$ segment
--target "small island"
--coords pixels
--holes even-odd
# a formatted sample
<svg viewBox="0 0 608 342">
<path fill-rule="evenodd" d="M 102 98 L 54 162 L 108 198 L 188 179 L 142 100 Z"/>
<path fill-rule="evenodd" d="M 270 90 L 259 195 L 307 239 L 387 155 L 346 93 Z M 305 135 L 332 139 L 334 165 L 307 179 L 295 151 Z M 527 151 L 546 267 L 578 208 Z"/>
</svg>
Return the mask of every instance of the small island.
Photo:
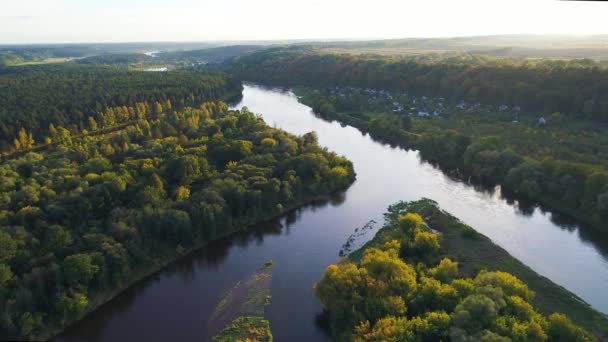
<svg viewBox="0 0 608 342">
<path fill-rule="evenodd" d="M 421 340 L 484 341 L 589 341 L 606 338 L 608 331 L 608 319 L 568 291 L 534 272 L 487 238 L 440 209 L 433 200 L 424 199 L 413 202 L 401 202 L 390 206 L 385 216 L 385 224 L 372 240 L 337 264 L 329 266 L 315 290 L 328 314 L 333 338 L 342 341 L 417 341 Z"/>
<path fill-rule="evenodd" d="M 270 288 L 272 277 L 272 269 L 275 261 L 270 260 L 262 265 L 257 271 L 239 283 L 227 293 L 213 311 L 208 324 L 214 342 L 247 341 L 272 342 L 273 338 L 271 333 L 269 321 L 265 319 L 265 308 L 271 304 L 271 293 Z M 218 328 L 223 330 L 216 334 Z"/>
</svg>

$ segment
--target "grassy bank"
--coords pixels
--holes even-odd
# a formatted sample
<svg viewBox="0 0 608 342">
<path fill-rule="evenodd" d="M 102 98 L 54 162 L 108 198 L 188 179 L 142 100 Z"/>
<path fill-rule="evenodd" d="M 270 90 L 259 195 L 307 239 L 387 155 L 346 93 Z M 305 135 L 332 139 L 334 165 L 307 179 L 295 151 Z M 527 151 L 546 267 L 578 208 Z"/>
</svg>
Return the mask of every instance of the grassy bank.
<svg viewBox="0 0 608 342">
<path fill-rule="evenodd" d="M 542 313 L 546 315 L 556 312 L 566 314 L 572 321 L 588 330 L 600 340 L 608 340 L 608 317 L 596 311 L 581 299 L 567 290 L 535 272 L 485 236 L 466 225 L 450 214 L 440 209 L 433 200 L 424 199 L 419 201 L 406 203 L 400 203 L 389 208 L 389 212 L 385 214 L 386 222 L 385 226 L 379 230 L 375 237 L 360 249 L 352 253 L 348 258 L 354 261 L 360 260 L 365 249 L 372 247 L 376 247 L 399 234 L 398 216 L 405 212 L 417 213 L 423 218 L 428 227 L 441 234 L 441 245 L 440 258 L 449 258 L 458 262 L 460 274 L 467 277 L 474 277 L 480 270 L 501 271 L 511 273 L 526 283 L 536 294 L 531 303 Z"/>
</svg>

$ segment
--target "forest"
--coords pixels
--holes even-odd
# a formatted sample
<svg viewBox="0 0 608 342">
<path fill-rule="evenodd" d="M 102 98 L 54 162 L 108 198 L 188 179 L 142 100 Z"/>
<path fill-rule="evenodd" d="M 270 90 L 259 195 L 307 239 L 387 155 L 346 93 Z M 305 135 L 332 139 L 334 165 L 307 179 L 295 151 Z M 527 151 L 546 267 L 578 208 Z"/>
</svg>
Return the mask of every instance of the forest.
<svg viewBox="0 0 608 342">
<path fill-rule="evenodd" d="M 459 178 L 494 185 L 577 219 L 603 233 L 608 231 L 608 80 L 607 63 L 586 59 L 530 59 L 473 54 L 461 52 L 409 55 L 367 53 L 359 42 L 267 47 L 248 45 L 143 54 L 139 45 L 111 47 L 116 53 L 95 53 L 96 47 L 71 46 L 56 50 L 45 47 L 27 50 L 0 49 L 0 64 L 24 64 L 0 69 L 0 339 L 45 339 L 53 336 L 143 277 L 210 242 L 314 200 L 345 190 L 356 180 L 352 162 L 320 146 L 314 132 L 297 137 L 270 126 L 248 109 L 229 110 L 227 103 L 240 98 L 244 80 L 294 87 L 299 99 L 321 117 L 352 125 L 382 141 L 419 151 L 421 157 Z M 588 341 L 608 336 L 607 320 L 569 292 L 530 270 L 472 228 L 465 226 L 428 200 L 391 205 L 384 226 L 371 242 L 328 269 L 315 288 L 334 339 L 362 341 Z M 268 331 L 268 321 L 237 321 L 224 332 L 227 336 Z M 61 55 L 87 57 L 60 64 L 30 65 Z M 170 72 L 136 71 L 158 63 L 171 63 Z M 429 102 L 442 113 L 418 116 Z M 372 49 L 411 41 L 387 43 L 371 42 Z"/>
<path fill-rule="evenodd" d="M 512 123 L 512 114 L 502 113 L 495 108 L 483 107 L 472 110 L 448 109 L 445 101 L 442 116 L 421 117 L 406 113 L 381 110 L 358 92 L 339 98 L 322 90 L 299 87 L 296 91 L 301 96 L 301 101 L 309 105 L 322 117 L 338 120 L 356 127 L 383 141 L 419 150 L 423 158 L 439 165 L 451 174 L 489 184 L 499 184 L 508 191 L 533 200 L 566 214 L 603 232 L 608 228 L 605 223 L 608 216 L 608 155 L 606 130 L 599 125 L 569 118 L 557 112 L 547 116 L 548 125 L 539 126 L 535 115 L 527 113 L 515 113 L 520 121 Z M 421 97 L 415 97 L 413 101 L 421 105 Z"/>
<path fill-rule="evenodd" d="M 312 86 L 345 85 L 367 88 L 396 89 L 426 96 L 441 96 L 462 100 L 500 105 L 519 106 L 528 110 L 536 110 L 548 113 L 559 112 L 570 116 L 608 122 L 608 70 L 604 65 L 589 59 L 574 59 L 564 60 L 512 58 L 500 58 L 476 54 L 428 54 L 413 56 L 393 56 L 322 53 L 310 46 L 271 48 L 236 58 L 229 67 L 244 79 L 283 85 L 307 85 Z"/>
<path fill-rule="evenodd" d="M 589 60 L 534 60 L 499 58 L 475 55 L 426 55 L 403 58 L 325 54 L 320 54 L 313 48 L 303 46 L 269 49 L 235 59 L 231 66 L 236 74 L 248 79 L 275 84 L 307 85 L 313 89 L 300 90 L 301 100 L 322 116 L 352 125 L 384 141 L 419 150 L 423 158 L 438 164 L 452 173 L 490 184 L 499 184 L 509 191 L 536 201 L 605 232 L 608 215 L 608 176 L 604 116 L 607 103 L 600 105 L 608 95 L 608 70 Z M 415 103 L 427 98 L 445 99 L 445 103 L 469 103 L 471 108 L 444 108 L 440 117 L 419 118 L 417 114 L 378 107 L 369 96 L 362 96 L 361 91 L 334 94 L 327 91 L 336 87 L 388 91 L 394 94 L 406 94 Z M 498 111 L 498 107 L 521 108 L 520 112 L 507 115 Z M 538 123 L 541 117 L 544 123 L 541 128 Z"/>
<path fill-rule="evenodd" d="M 177 88 L 147 88 L 152 96 L 175 96 L 165 100 L 185 99 L 179 108 L 159 103 L 152 116 L 144 115 L 116 129 L 72 136 L 57 124 L 55 133 L 50 130 L 54 143 L 39 151 L 30 151 L 5 158 L 0 168 L 0 339 L 44 339 L 50 337 L 112 297 L 112 294 L 171 261 L 211 241 L 254 223 L 276 216 L 305 203 L 345 189 L 354 181 L 355 176 L 351 162 L 320 147 L 313 132 L 299 137 L 270 127 L 246 108 L 232 112 L 224 102 L 207 102 L 195 107 L 188 106 L 189 102 L 214 96 L 220 98 L 227 94 L 221 87 L 225 81 L 221 76 L 183 75 L 143 75 L 133 79 L 122 73 L 109 72 L 112 82 L 93 83 L 117 97 L 132 82 L 154 81 L 157 77 L 166 79 L 170 86 L 175 79 Z M 59 106 L 70 98 L 70 93 L 54 99 L 53 106 Z M 143 101 L 143 96 L 125 93 L 124 100 Z M 90 78 L 85 75 L 73 78 L 85 82 Z M 57 82 L 71 76 L 56 74 Z M 42 72 L 49 77 L 48 85 L 54 84 L 53 76 Z M 188 82 L 200 85 L 196 88 L 188 88 Z M 127 81 L 127 85 L 121 85 L 115 78 Z M 40 105 L 51 105 L 45 100 L 38 100 Z M 112 109 L 108 98 L 106 113 Z M 189 89 L 189 93 L 181 93 L 179 89 Z M 145 106 L 134 102 L 137 109 Z"/>
<path fill-rule="evenodd" d="M 501 255 L 500 247 L 488 247 L 493 255 L 480 256 L 491 241 L 438 208 L 435 202 L 425 199 L 414 202 L 401 202 L 390 206 L 385 216 L 385 224 L 372 240 L 340 262 L 327 268 L 321 280 L 316 284 L 315 291 L 329 317 L 331 333 L 336 340 L 345 341 L 593 341 L 596 337 L 570 319 L 584 321 L 587 317 L 579 312 L 572 312 L 575 316 L 552 312 L 555 307 L 548 307 L 523 280 L 512 274 L 496 267 L 500 259 L 512 257 Z M 544 280 L 522 265 L 503 263 L 511 266 L 512 271 L 525 276 L 537 285 Z M 560 293 L 561 309 L 570 310 L 579 305 L 565 293 Z M 590 325 L 595 329 L 603 329 L 605 335 L 606 318 L 601 318 Z M 540 286 L 543 290 L 542 297 L 549 298 L 551 291 L 561 291 L 553 284 L 551 288 Z"/>
<path fill-rule="evenodd" d="M 215 100 L 230 100 L 239 97 L 243 86 L 237 81 L 225 75 L 215 73 L 187 72 L 174 71 L 161 73 L 128 71 L 127 69 L 111 66 L 96 66 L 69 64 L 63 64 L 13 67 L 0 70 L 0 151 L 26 150 L 42 144 L 52 143 L 55 130 L 66 130 L 71 136 L 104 128 L 109 128 L 151 115 L 156 115 L 166 109 L 179 109 L 189 106 L 197 106 L 206 101 Z"/>
</svg>

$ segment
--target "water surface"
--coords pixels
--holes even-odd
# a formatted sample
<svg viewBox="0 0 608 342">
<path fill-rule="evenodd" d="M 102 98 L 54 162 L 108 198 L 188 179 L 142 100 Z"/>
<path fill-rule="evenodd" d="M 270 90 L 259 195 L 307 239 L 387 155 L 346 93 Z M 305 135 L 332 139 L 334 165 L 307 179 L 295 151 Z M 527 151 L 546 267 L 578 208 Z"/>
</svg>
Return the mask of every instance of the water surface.
<svg viewBox="0 0 608 342">
<path fill-rule="evenodd" d="M 414 200 L 424 197 L 435 199 L 440 206 L 489 237 L 496 243 L 541 274 L 572 291 L 601 311 L 608 313 L 608 296 L 604 293 L 608 285 L 608 244 L 562 219 L 536 207 L 505 199 L 498 189 L 487 191 L 448 177 L 430 164 L 421 161 L 417 152 L 395 148 L 376 142 L 354 128 L 316 118 L 310 108 L 299 103 L 292 92 L 247 85 L 242 100 L 235 108 L 246 106 L 252 111 L 261 114 L 267 123 L 295 134 L 317 131 L 320 144 L 353 160 L 358 179 L 348 191 L 326 202 L 305 207 L 276 220 L 252 227 L 246 231 L 214 243 L 209 247 L 181 260 L 149 279 L 128 290 L 62 335 L 59 339 L 67 341 L 107 341 L 130 340 L 153 341 L 200 341 L 205 339 L 208 318 L 223 293 L 271 258 L 275 260 L 271 289 L 272 302 L 267 315 L 276 341 L 317 341 L 330 340 L 316 320 L 322 306 L 314 297 L 313 286 L 328 265 L 337 261 L 340 248 L 355 228 L 363 226 L 371 219 L 381 222 L 383 213 L 388 205 L 399 200 Z"/>
</svg>

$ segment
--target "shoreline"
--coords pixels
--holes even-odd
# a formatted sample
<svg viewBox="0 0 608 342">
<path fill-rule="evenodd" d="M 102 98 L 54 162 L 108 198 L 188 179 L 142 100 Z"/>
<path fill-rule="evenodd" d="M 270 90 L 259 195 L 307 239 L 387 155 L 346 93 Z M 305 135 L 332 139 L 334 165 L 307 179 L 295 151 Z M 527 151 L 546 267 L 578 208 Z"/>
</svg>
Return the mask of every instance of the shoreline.
<svg viewBox="0 0 608 342">
<path fill-rule="evenodd" d="M 371 137 L 376 141 L 409 150 L 419 152 L 421 160 L 437 167 L 445 174 L 451 177 L 456 177 L 464 182 L 471 183 L 467 178 L 477 180 L 477 184 L 490 185 L 490 184 L 481 181 L 461 168 L 441 163 L 441 161 L 435 158 L 430 158 L 421 154 L 420 149 L 417 149 L 416 144 L 409 141 L 388 138 L 369 131 L 367 122 L 343 112 L 337 112 L 332 115 L 322 115 L 312 111 L 315 115 L 325 120 L 335 121 L 341 124 L 350 126 Z M 550 212 L 555 213 L 572 220 L 576 223 L 579 228 L 589 229 L 595 232 L 602 233 L 602 228 L 599 223 L 589 219 L 589 215 L 582 214 L 578 213 L 574 210 L 560 207 L 555 201 L 543 198 L 532 198 L 516 191 L 510 188 L 503 182 L 497 182 L 492 184 L 500 186 L 502 190 L 508 192 L 514 199 L 532 202 L 534 206 Z M 317 88 L 312 87 L 295 85 L 289 88 L 295 94 L 298 101 L 303 104 L 312 108 L 310 103 L 306 100 L 309 91 Z M 406 135 L 421 136 L 418 134 L 403 130 L 399 130 Z"/>
<path fill-rule="evenodd" d="M 253 225 L 261 224 L 280 217 L 289 213 L 289 212 L 303 208 L 316 202 L 329 200 L 334 195 L 344 192 L 349 188 L 323 195 L 311 196 L 295 203 L 288 207 L 284 208 L 279 212 L 274 214 L 268 215 L 260 219 L 254 221 L 241 224 L 239 228 L 228 231 L 217 236 L 211 240 L 197 243 L 193 246 L 187 249 L 182 253 L 177 253 L 165 260 L 155 263 L 136 271 L 131 279 L 127 280 L 124 285 L 114 290 L 104 293 L 94 294 L 90 300 L 90 309 L 79 319 L 69 322 L 62 326 L 54 328 L 44 335 L 40 336 L 40 340 L 49 341 L 54 341 L 63 333 L 89 317 L 100 308 L 109 303 L 114 299 L 129 289 L 161 272 L 167 267 L 186 257 L 191 255 L 201 250 L 210 244 L 235 234 L 246 230 Z"/>
<path fill-rule="evenodd" d="M 406 212 L 420 213 L 428 227 L 442 234 L 442 257 L 447 257 L 459 263 L 459 270 L 463 276 L 473 277 L 482 269 L 493 271 L 498 270 L 510 273 L 522 280 L 537 294 L 532 301 L 539 310 L 546 315 L 556 312 L 565 313 L 574 322 L 586 328 L 600 341 L 608 341 L 608 315 L 597 310 L 584 300 L 566 288 L 554 282 L 550 279 L 540 274 L 495 243 L 488 237 L 462 222 L 456 217 L 442 209 L 433 200 L 424 199 L 407 203 L 416 204 Z M 361 257 L 364 250 L 375 246 L 393 233 L 396 227 L 385 221 L 385 225 L 378 230 L 373 238 L 347 256 L 350 261 L 358 261 Z M 475 234 L 471 237 L 468 230 L 474 230 Z"/>
</svg>

